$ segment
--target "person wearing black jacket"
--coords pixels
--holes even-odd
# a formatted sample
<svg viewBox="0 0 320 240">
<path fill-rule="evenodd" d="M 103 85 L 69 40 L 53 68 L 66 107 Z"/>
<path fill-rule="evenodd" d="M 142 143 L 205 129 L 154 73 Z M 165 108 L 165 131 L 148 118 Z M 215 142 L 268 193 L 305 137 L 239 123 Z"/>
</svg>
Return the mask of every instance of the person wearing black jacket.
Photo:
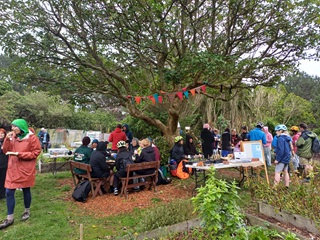
<svg viewBox="0 0 320 240">
<path fill-rule="evenodd" d="M 186 137 L 186 141 L 183 145 L 184 154 L 187 155 L 196 156 L 194 155 L 199 155 L 199 152 L 197 150 L 195 145 L 193 141 L 193 137 L 191 135 L 187 134 Z"/>
<path fill-rule="evenodd" d="M 0 130 L 0 199 L 5 198 L 5 189 L 4 185 L 5 181 L 7 168 L 8 164 L 8 155 L 4 154 L 2 151 L 2 145 L 4 140 L 6 136 L 6 132 L 2 127 Z"/>
<path fill-rule="evenodd" d="M 142 151 L 141 151 L 140 155 L 138 154 L 134 155 L 136 156 L 136 158 L 135 162 L 139 163 L 144 162 L 149 162 L 156 161 L 156 158 L 154 149 L 151 144 L 151 142 L 147 139 L 143 139 L 141 142 Z M 147 169 L 145 170 L 140 170 L 134 172 L 139 175 L 151 174 L 156 169 Z"/>
<path fill-rule="evenodd" d="M 90 157 L 90 164 L 92 169 L 91 176 L 91 177 L 96 178 L 108 178 L 110 175 L 110 169 L 106 161 L 106 157 L 108 157 L 108 153 L 106 152 L 107 148 L 106 143 L 102 141 L 99 141 L 97 147 L 96 146 L 96 150 L 93 151 Z M 107 193 L 106 192 L 103 185 L 101 188 L 101 189 L 103 193 Z"/>
<path fill-rule="evenodd" d="M 214 135 L 210 130 L 210 125 L 207 123 L 203 125 L 203 129 L 201 133 L 202 145 L 202 152 L 205 158 L 208 158 L 212 156 L 213 152 Z"/>
<path fill-rule="evenodd" d="M 126 159 L 131 159 L 132 162 L 132 156 L 131 152 L 127 149 L 125 141 L 120 141 L 117 143 L 118 151 L 116 158 L 116 167 L 117 171 L 114 175 L 113 187 L 114 189 L 114 195 L 118 195 L 119 191 L 119 184 L 120 178 L 128 176 L 127 175 L 127 173 L 125 167 L 124 161 L 126 161 Z"/>
<path fill-rule="evenodd" d="M 226 157 L 227 155 L 231 153 L 231 138 L 230 129 L 228 128 L 227 127 L 223 133 L 222 132 L 221 139 L 221 145 L 222 153 L 222 157 Z"/>
<path fill-rule="evenodd" d="M 180 136 L 176 136 L 175 139 L 175 144 L 171 150 L 170 153 L 170 159 L 171 159 L 175 160 L 177 165 L 179 165 L 179 164 L 182 160 L 187 158 L 185 154 L 184 155 L 183 142 L 183 138 Z"/>
</svg>

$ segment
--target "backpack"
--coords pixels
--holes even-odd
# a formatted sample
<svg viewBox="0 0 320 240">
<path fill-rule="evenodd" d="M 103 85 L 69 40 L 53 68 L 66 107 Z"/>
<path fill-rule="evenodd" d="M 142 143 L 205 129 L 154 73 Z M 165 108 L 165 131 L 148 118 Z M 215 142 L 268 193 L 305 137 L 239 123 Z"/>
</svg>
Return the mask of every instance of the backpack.
<svg viewBox="0 0 320 240">
<path fill-rule="evenodd" d="M 85 202 L 91 190 L 91 185 L 89 181 L 90 180 L 85 180 L 78 183 L 78 184 L 75 188 L 73 193 L 72 196 L 75 200 L 81 202 Z"/>
<path fill-rule="evenodd" d="M 126 171 L 127 165 L 132 164 L 134 164 L 133 159 L 128 157 L 126 159 L 125 157 L 122 161 L 124 169 L 124 171 Z"/>
<path fill-rule="evenodd" d="M 320 153 L 320 143 L 318 138 L 316 134 L 316 137 L 314 138 L 312 138 L 312 142 L 311 151 L 316 154 L 319 153 Z M 305 140 L 308 138 L 310 137 L 307 135 L 305 135 L 301 136 L 303 135 L 300 136 Z"/>
<path fill-rule="evenodd" d="M 320 143 L 318 137 L 316 136 L 312 141 L 312 147 L 311 149 L 313 153 L 320 153 Z"/>
<path fill-rule="evenodd" d="M 192 168 L 187 168 L 185 165 L 189 162 L 186 160 L 182 160 L 178 165 L 177 171 L 177 175 L 176 176 L 181 179 L 185 179 L 189 178 L 190 174 L 191 172 L 192 174 Z"/>
</svg>

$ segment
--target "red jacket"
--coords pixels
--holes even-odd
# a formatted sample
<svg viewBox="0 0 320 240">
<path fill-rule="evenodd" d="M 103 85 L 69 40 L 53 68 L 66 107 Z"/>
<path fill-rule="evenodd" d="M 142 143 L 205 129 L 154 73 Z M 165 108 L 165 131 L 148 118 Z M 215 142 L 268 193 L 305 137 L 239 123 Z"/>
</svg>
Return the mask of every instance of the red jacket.
<svg viewBox="0 0 320 240">
<path fill-rule="evenodd" d="M 41 148 L 40 143 L 37 137 L 31 131 L 22 139 L 15 137 L 11 139 L 5 138 L 3 145 L 3 152 L 18 152 L 17 156 L 13 155 L 9 155 L 7 172 L 6 175 L 5 188 L 11 189 L 32 187 L 35 183 L 36 171 L 36 161 L 38 156 L 41 152 Z"/>
<path fill-rule="evenodd" d="M 123 132 L 120 128 L 116 128 L 113 132 L 112 131 L 109 137 L 108 142 L 112 142 L 112 145 L 111 150 L 118 150 L 117 143 L 122 140 L 124 141 L 128 140 L 127 139 L 125 132 Z"/>
</svg>

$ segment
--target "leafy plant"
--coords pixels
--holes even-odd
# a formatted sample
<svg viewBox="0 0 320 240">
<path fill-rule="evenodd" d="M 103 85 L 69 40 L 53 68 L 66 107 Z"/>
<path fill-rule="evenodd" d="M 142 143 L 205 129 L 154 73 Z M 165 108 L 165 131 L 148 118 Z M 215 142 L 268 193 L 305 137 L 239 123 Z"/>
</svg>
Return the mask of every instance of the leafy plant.
<svg viewBox="0 0 320 240">
<path fill-rule="evenodd" d="M 235 182 L 227 183 L 226 181 L 214 178 L 215 170 L 213 167 L 208 176 L 209 176 L 205 186 L 198 189 L 198 193 L 196 197 L 192 198 L 195 207 L 195 211 L 197 211 L 204 222 L 205 227 L 209 234 L 216 238 L 221 239 L 237 235 L 237 239 L 241 239 L 247 236 L 244 226 L 244 217 L 236 203 L 239 198 L 237 191 L 238 188 Z"/>
</svg>

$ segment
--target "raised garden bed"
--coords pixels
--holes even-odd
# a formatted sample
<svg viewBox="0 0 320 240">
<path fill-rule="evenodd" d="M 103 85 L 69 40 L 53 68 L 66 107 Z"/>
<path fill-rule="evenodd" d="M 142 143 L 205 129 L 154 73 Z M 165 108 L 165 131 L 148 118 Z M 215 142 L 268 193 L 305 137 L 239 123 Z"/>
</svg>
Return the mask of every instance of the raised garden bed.
<svg viewBox="0 0 320 240">
<path fill-rule="evenodd" d="M 38 163 L 38 171 L 41 173 L 54 172 L 54 162 L 44 163 L 39 160 Z M 56 162 L 56 172 L 62 171 L 66 171 L 70 170 L 69 164 L 67 160 L 66 162 Z"/>
<path fill-rule="evenodd" d="M 271 217 L 281 222 L 291 224 L 299 228 L 304 229 L 317 235 L 320 235 L 320 232 L 318 227 L 317 227 L 315 222 L 309 219 L 302 216 L 296 214 L 292 214 L 282 210 L 277 211 L 274 207 L 270 205 L 260 201 L 259 203 L 258 201 L 258 209 L 260 213 L 269 217 Z"/>
</svg>

